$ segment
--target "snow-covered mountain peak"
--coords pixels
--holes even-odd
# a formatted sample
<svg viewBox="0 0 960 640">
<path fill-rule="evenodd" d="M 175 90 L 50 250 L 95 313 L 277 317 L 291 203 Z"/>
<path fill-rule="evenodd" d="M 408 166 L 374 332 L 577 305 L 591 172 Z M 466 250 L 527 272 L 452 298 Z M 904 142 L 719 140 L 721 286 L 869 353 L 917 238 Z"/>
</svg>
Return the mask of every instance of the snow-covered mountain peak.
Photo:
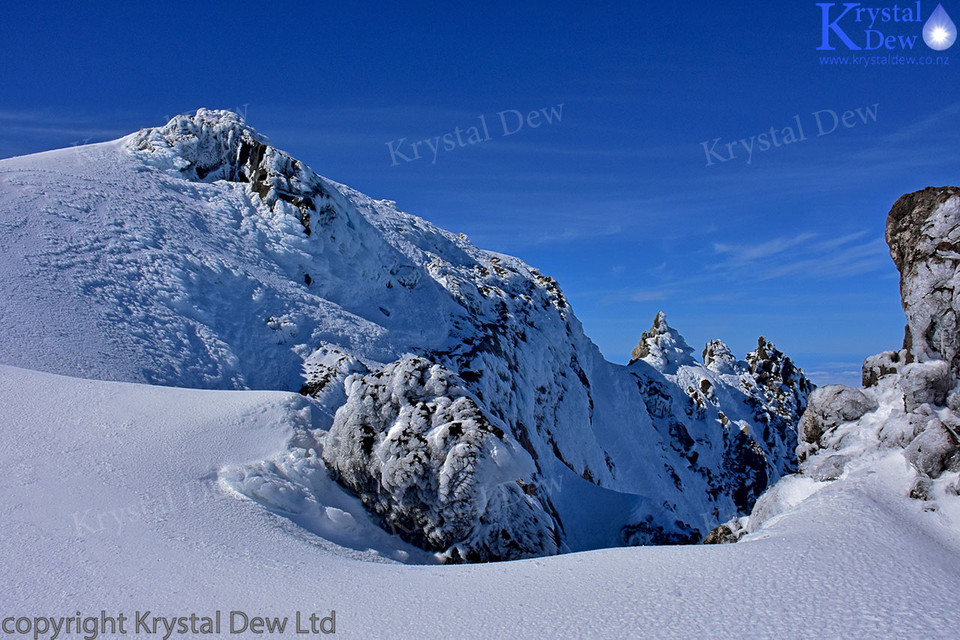
<svg viewBox="0 0 960 640">
<path fill-rule="evenodd" d="M 298 211 L 306 234 L 311 232 L 310 218 L 317 215 L 322 199 L 328 197 L 330 189 L 324 187 L 323 182 L 314 172 L 297 160 L 270 145 L 269 140 L 244 122 L 239 115 L 231 111 L 199 109 L 194 115 L 179 115 L 162 127 L 144 129 L 126 138 L 127 146 L 145 163 L 186 179 L 213 182 L 219 180 L 247 183 L 272 209 L 279 199 L 291 203 Z M 331 215 L 334 208 L 327 206 L 323 211 Z"/>
<path fill-rule="evenodd" d="M 643 360 L 658 370 L 664 373 L 675 373 L 679 366 L 696 364 L 693 354 L 693 349 L 686 342 L 679 332 L 668 325 L 665 312 L 659 311 L 654 318 L 651 328 L 643 333 L 639 342 L 631 354 L 631 364 L 639 360 Z"/>
<path fill-rule="evenodd" d="M 0 161 L 0 301 L 2 363 L 83 377 L 200 388 L 300 390 L 314 409 L 312 422 L 279 455 L 297 464 L 252 464 L 240 492 L 269 505 L 292 485 L 302 496 L 315 496 L 311 478 L 334 478 L 372 510 L 371 517 L 385 530 L 448 559 L 499 559 L 608 546 L 694 542 L 724 519 L 744 514 L 767 484 L 795 467 L 796 423 L 782 407 L 804 405 L 809 386 L 779 384 L 776 365 L 719 372 L 697 364 L 687 343 L 660 312 L 638 348 L 644 357 L 627 368 L 607 361 L 586 335 L 556 281 L 514 257 L 479 249 L 465 238 L 321 176 L 280 150 L 230 112 L 201 110 L 111 143 Z"/>
<path fill-rule="evenodd" d="M 261 149 L 269 145 L 268 139 L 246 124 L 241 116 L 231 111 L 200 109 L 193 115 L 178 115 L 162 126 L 144 129 L 127 137 L 126 141 L 132 150 L 152 153 L 158 166 L 162 160 L 181 172 L 191 168 L 195 177 L 201 180 L 217 170 L 226 169 L 222 173 L 211 177 L 232 180 L 243 179 L 237 173 L 248 158 L 241 159 L 241 153 L 247 154 L 255 148 Z"/>
<path fill-rule="evenodd" d="M 704 348 L 702 356 L 704 366 L 712 371 L 721 374 L 733 374 L 742 368 L 729 347 L 722 341 L 718 339 L 714 339 L 707 342 Z"/>
</svg>

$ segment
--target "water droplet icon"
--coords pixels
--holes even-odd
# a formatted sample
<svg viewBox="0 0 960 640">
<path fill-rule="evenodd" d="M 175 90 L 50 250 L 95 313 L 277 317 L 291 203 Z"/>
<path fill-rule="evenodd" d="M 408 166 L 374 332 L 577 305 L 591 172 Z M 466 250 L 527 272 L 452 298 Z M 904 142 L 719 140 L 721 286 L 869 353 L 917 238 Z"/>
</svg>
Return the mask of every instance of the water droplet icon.
<svg viewBox="0 0 960 640">
<path fill-rule="evenodd" d="M 943 8 L 942 4 L 938 4 L 923 28 L 923 38 L 928 47 L 937 51 L 942 51 L 951 47 L 957 39 L 957 27 Z"/>
</svg>

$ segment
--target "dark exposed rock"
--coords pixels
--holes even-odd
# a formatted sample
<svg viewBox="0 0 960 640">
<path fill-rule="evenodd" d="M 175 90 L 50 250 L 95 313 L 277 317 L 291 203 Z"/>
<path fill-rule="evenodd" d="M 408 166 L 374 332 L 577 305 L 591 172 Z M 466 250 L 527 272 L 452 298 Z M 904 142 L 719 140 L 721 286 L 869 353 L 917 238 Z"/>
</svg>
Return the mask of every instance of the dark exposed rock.
<svg viewBox="0 0 960 640">
<path fill-rule="evenodd" d="M 702 544 L 706 545 L 717 544 L 728 544 L 737 542 L 747 532 L 740 524 L 740 520 L 735 520 L 730 522 L 719 525 L 709 532 L 707 536 L 703 539 Z"/>
<path fill-rule="evenodd" d="M 923 476 L 919 476 L 914 480 L 909 493 L 909 498 L 925 501 L 929 501 L 931 497 L 932 483 L 929 478 Z"/>
<path fill-rule="evenodd" d="M 884 377 L 897 374 L 902 367 L 906 364 L 906 351 L 902 350 L 900 351 L 885 351 L 875 355 L 867 357 L 862 366 L 862 386 L 866 388 L 872 387 L 878 384 L 879 380 Z"/>
<path fill-rule="evenodd" d="M 684 545 L 697 544 L 701 539 L 701 535 L 698 530 L 683 522 L 679 521 L 674 522 L 672 527 L 666 528 L 658 524 L 653 524 L 652 518 L 650 516 L 642 522 L 624 527 L 621 533 L 623 546 L 649 546 L 672 545 Z"/>
<path fill-rule="evenodd" d="M 747 513 L 768 486 L 770 479 L 767 469 L 767 461 L 763 449 L 743 431 L 738 429 L 729 431 L 725 443 L 723 467 L 724 475 L 727 479 L 726 491 L 730 494 L 740 513 Z"/>
<path fill-rule="evenodd" d="M 761 336 L 756 349 L 746 355 L 746 361 L 749 367 L 749 371 L 763 389 L 768 402 L 780 416 L 792 423 L 797 421 L 806 409 L 808 397 L 814 386 L 793 361 L 771 343 Z"/>
</svg>

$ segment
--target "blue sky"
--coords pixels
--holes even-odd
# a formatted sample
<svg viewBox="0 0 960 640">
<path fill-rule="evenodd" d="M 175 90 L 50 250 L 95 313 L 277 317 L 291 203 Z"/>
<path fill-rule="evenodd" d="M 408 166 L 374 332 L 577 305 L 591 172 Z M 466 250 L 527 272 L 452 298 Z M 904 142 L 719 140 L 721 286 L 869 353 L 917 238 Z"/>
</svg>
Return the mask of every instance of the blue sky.
<svg viewBox="0 0 960 640">
<path fill-rule="evenodd" d="M 0 158 L 112 138 L 200 107 L 236 109 L 276 144 L 323 174 L 456 231 L 485 248 L 517 255 L 558 279 L 590 335 L 610 360 L 623 361 L 661 308 L 695 348 L 719 336 L 741 356 L 764 334 L 821 382 L 855 381 L 864 356 L 901 345 L 903 320 L 895 271 L 883 241 L 885 217 L 898 195 L 930 185 L 957 184 L 957 146 L 960 121 L 960 44 L 935 52 L 918 39 L 912 48 L 865 48 L 921 34 L 923 22 L 901 20 L 916 2 L 898 4 L 900 21 L 869 23 L 870 9 L 894 8 L 893 2 L 863 2 L 861 20 L 807 0 L 786 2 L 587 3 L 486 3 L 466 8 L 450 3 L 165 3 L 55 3 L 8 5 L 0 29 Z M 439 138 L 438 152 L 408 161 L 411 142 Z M 488 139 L 469 145 L 469 129 L 486 119 Z M 560 116 L 519 123 L 515 114 L 541 110 Z M 934 64 L 889 64 L 891 55 L 933 60 Z M 921 21 L 932 14 L 938 3 L 920 0 Z M 960 0 L 951 0 L 942 7 L 960 19 Z M 852 64 L 825 64 L 824 56 L 851 57 Z M 839 31 L 862 49 L 846 48 Z M 820 50 L 825 29 L 830 50 Z M 796 141 L 785 145 L 789 126 Z"/>
</svg>

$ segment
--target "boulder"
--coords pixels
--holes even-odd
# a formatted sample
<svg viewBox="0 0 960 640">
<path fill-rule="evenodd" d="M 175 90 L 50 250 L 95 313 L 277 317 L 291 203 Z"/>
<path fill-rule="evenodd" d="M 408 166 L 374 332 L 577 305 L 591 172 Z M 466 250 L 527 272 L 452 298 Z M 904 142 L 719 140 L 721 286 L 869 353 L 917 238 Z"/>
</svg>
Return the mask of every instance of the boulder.
<svg viewBox="0 0 960 640">
<path fill-rule="evenodd" d="M 828 385 L 814 390 L 809 397 L 809 402 L 798 426 L 799 437 L 802 442 L 815 445 L 826 432 L 845 422 L 855 420 L 878 407 L 876 400 L 867 396 L 861 390 L 842 385 Z"/>
<path fill-rule="evenodd" d="M 902 368 L 897 384 L 904 395 L 904 408 L 908 413 L 916 411 L 921 405 L 930 404 L 937 406 L 945 406 L 948 394 L 953 385 L 953 379 L 947 362 L 938 360 L 936 361 L 920 362 L 908 364 Z"/>
<path fill-rule="evenodd" d="M 958 451 L 958 440 L 955 434 L 938 420 L 933 420 L 924 430 L 904 451 L 904 455 L 911 464 L 922 474 L 931 478 L 937 478 L 946 470 L 957 470 L 960 466 L 960 451 Z"/>
<path fill-rule="evenodd" d="M 481 562 L 556 554 L 559 550 L 557 525 L 534 491 L 526 492 L 524 483 L 535 470 L 534 461 L 479 403 L 456 374 L 423 358 L 411 357 L 394 362 L 369 375 L 353 375 L 345 382 L 347 402 L 336 411 L 334 422 L 323 444 L 322 458 L 337 482 L 356 493 L 385 529 L 422 548 L 436 553 L 447 562 Z"/>
<path fill-rule="evenodd" d="M 900 413 L 892 413 L 881 427 L 878 433 L 878 438 L 883 446 L 905 448 L 923 431 L 931 420 L 930 416 L 914 413 Z"/>
<path fill-rule="evenodd" d="M 814 480 L 821 482 L 833 481 L 839 478 L 843 473 L 844 468 L 851 456 L 837 454 L 829 456 L 824 460 L 812 471 L 811 476 Z"/>
</svg>

